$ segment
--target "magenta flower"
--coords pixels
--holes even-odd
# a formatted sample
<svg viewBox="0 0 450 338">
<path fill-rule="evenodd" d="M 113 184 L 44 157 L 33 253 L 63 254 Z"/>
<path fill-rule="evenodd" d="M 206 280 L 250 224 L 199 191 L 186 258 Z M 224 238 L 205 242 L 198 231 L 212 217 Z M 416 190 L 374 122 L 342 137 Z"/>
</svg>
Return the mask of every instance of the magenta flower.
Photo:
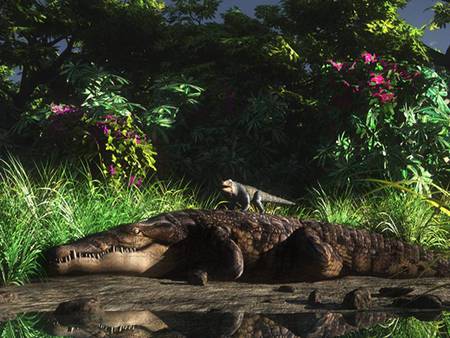
<svg viewBox="0 0 450 338">
<path fill-rule="evenodd" d="M 141 139 L 139 135 L 137 135 L 136 134 L 135 139 L 136 144 L 140 144 L 141 143 Z"/>
<path fill-rule="evenodd" d="M 129 179 L 128 186 L 129 187 L 133 185 L 136 179 L 137 178 L 133 175 L 131 175 Z"/>
<path fill-rule="evenodd" d="M 104 134 L 104 135 L 108 135 L 110 131 L 106 125 L 102 125 L 102 130 Z"/>
<path fill-rule="evenodd" d="M 372 85 L 379 85 L 384 83 L 384 77 L 380 74 L 371 73 L 370 76 L 371 76 L 369 84 Z"/>
<path fill-rule="evenodd" d="M 373 55 L 365 51 L 360 55 L 363 57 L 365 65 L 366 64 L 368 64 L 373 63 L 377 61 L 376 56 L 374 53 Z"/>
<path fill-rule="evenodd" d="M 133 185 L 139 188 L 142 184 L 142 178 L 136 178 L 136 176 L 132 175 L 131 175 L 129 179 L 128 186 L 129 187 L 133 186 Z"/>
<path fill-rule="evenodd" d="M 392 101 L 394 98 L 395 97 L 393 93 L 388 93 L 383 90 L 380 90 L 379 92 L 372 94 L 373 97 L 377 97 L 382 104 Z"/>
<path fill-rule="evenodd" d="M 338 71 L 340 71 L 342 69 L 343 65 L 343 63 L 337 62 L 332 61 L 334 60 L 329 60 L 329 61 L 334 68 Z"/>
<path fill-rule="evenodd" d="M 109 172 L 111 176 L 112 176 L 116 174 L 116 170 L 114 166 L 112 165 L 110 165 L 109 168 Z"/>
</svg>

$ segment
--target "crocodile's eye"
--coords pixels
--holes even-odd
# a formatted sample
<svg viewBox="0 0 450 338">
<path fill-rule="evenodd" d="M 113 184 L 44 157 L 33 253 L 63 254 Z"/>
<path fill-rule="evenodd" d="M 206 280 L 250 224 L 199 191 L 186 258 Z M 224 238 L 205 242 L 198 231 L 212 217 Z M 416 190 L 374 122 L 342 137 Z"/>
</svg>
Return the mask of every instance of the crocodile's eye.
<svg viewBox="0 0 450 338">
<path fill-rule="evenodd" d="M 138 228 L 136 227 L 132 229 L 132 232 L 135 234 L 140 234 L 141 232 L 142 231 Z"/>
</svg>

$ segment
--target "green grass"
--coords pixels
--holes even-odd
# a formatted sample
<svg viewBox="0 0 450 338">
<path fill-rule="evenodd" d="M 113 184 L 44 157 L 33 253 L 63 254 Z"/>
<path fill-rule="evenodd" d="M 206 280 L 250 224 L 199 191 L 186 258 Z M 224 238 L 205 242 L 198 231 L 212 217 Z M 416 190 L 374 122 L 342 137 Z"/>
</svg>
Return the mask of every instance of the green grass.
<svg viewBox="0 0 450 338">
<path fill-rule="evenodd" d="M 61 166 L 56 169 L 50 166 L 38 166 L 33 173 L 27 172 L 19 161 L 11 158 L 0 163 L 1 170 L 0 177 L 0 264 L 1 282 L 8 284 L 20 284 L 40 275 L 42 270 L 38 262 L 43 251 L 49 247 L 82 237 L 88 234 L 104 230 L 116 225 L 150 217 L 162 212 L 186 208 L 212 208 L 212 200 L 200 203 L 196 197 L 196 193 L 184 182 L 177 183 L 156 181 L 140 189 L 135 187 L 118 189 L 101 181 L 93 179 L 86 168 L 82 167 L 76 170 L 68 166 Z"/>
<path fill-rule="evenodd" d="M 318 220 L 334 223 L 345 224 L 357 228 L 363 228 L 382 233 L 390 237 L 398 238 L 408 242 L 418 244 L 435 250 L 448 250 L 450 246 L 450 217 L 443 213 L 438 213 L 435 208 L 424 200 L 415 195 L 395 190 L 387 190 L 379 191 L 375 194 L 369 194 L 362 196 L 355 195 L 349 190 L 338 192 L 327 193 L 321 188 L 311 191 L 310 203 L 312 210 L 312 217 Z"/>
</svg>

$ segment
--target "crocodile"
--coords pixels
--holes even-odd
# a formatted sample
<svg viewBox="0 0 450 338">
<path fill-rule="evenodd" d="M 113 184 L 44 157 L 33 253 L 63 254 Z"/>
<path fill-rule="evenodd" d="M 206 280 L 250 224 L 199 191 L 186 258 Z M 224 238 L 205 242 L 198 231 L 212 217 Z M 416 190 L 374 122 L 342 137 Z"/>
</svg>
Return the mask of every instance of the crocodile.
<svg viewBox="0 0 450 338">
<path fill-rule="evenodd" d="M 46 252 L 46 261 L 50 272 L 57 274 L 114 273 L 148 276 L 158 278 L 186 278 L 192 270 L 206 271 L 210 279 L 227 281 L 234 280 L 254 282 L 301 281 L 314 281 L 335 278 L 347 275 L 365 275 L 385 277 L 404 278 L 450 275 L 450 263 L 447 256 L 376 233 L 348 228 L 341 225 L 274 215 L 246 212 L 235 210 L 203 210 L 190 209 L 160 214 L 143 221 L 121 225 L 106 231 L 94 234 L 65 245 L 54 247 Z"/>
<path fill-rule="evenodd" d="M 240 205 L 243 211 L 247 211 L 252 203 L 256 207 L 260 213 L 264 213 L 264 208 L 262 202 L 267 202 L 288 205 L 295 205 L 295 203 L 279 197 L 272 195 L 252 186 L 242 184 L 230 179 L 228 179 L 222 182 L 222 191 L 227 195 L 231 202 L 231 207 L 233 210 L 236 206 L 236 203 Z"/>
<path fill-rule="evenodd" d="M 85 337 L 114 337 L 118 338 L 143 337 L 179 338 L 190 337 L 232 337 L 236 338 L 259 337 L 275 338 L 280 337 L 336 337 L 351 333 L 357 333 L 361 330 L 385 323 L 389 320 L 412 316 L 424 320 L 438 320 L 441 312 L 414 312 L 404 315 L 393 312 L 372 311 L 368 312 L 349 312 L 345 313 L 326 311 L 314 313 L 272 314 L 265 314 L 247 313 L 239 311 L 233 312 L 212 311 L 206 312 L 186 312 L 141 310 L 111 311 L 105 310 L 98 300 L 92 299 L 77 299 L 60 304 L 53 313 L 48 313 L 42 316 L 42 326 L 46 333 L 56 336 Z"/>
</svg>

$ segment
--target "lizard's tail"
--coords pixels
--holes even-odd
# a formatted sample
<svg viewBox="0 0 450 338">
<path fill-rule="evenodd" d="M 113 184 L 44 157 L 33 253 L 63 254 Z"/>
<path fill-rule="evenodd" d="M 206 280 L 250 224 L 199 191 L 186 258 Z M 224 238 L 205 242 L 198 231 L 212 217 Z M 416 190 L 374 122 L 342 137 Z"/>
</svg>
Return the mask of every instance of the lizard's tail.
<svg viewBox="0 0 450 338">
<path fill-rule="evenodd" d="M 293 202 L 282 198 L 277 196 L 270 195 L 270 197 L 265 199 L 267 200 L 265 201 L 269 202 L 281 204 L 288 205 L 295 205 L 297 204 Z"/>
</svg>

